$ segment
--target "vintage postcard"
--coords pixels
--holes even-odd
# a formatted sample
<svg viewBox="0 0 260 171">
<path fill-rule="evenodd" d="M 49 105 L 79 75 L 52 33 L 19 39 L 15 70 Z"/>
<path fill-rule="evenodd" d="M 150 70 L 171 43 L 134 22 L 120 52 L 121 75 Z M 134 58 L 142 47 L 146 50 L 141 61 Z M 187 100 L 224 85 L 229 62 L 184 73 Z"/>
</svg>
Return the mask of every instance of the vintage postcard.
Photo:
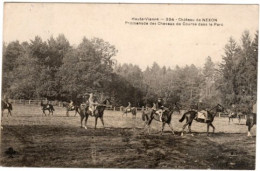
<svg viewBox="0 0 260 171">
<path fill-rule="evenodd" d="M 223 169 L 256 170 L 256 140 L 257 86 L 259 6 L 251 4 L 156 4 L 80 3 L 16 3 L 4 2 L 2 70 L 2 79 L 1 154 L 0 165 L 4 167 L 40 167 L 63 168 L 118 168 L 159 169 Z"/>
</svg>

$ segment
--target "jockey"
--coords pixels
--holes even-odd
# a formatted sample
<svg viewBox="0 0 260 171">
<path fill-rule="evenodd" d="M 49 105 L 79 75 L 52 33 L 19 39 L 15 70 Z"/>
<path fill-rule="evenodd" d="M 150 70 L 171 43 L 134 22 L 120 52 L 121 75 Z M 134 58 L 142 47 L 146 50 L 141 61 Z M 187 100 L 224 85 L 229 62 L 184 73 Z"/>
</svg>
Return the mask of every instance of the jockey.
<svg viewBox="0 0 260 171">
<path fill-rule="evenodd" d="M 88 98 L 89 109 L 91 112 L 93 116 L 94 114 L 94 112 L 96 109 L 97 104 L 96 101 L 93 96 L 93 93 L 90 93 L 89 100 Z"/>
<path fill-rule="evenodd" d="M 50 101 L 47 101 L 47 106 L 45 107 L 49 108 Z"/>
<path fill-rule="evenodd" d="M 156 111 L 157 108 L 155 103 L 153 103 L 153 105 L 152 109 Z"/>
<path fill-rule="evenodd" d="M 4 95 L 3 102 L 7 105 L 5 106 L 9 107 L 9 104 L 7 96 Z"/>
<path fill-rule="evenodd" d="M 162 117 L 164 106 L 163 108 L 163 103 L 161 98 L 158 98 L 156 106 L 156 112 L 155 113 L 159 115 L 160 122 L 161 120 L 162 122 Z M 153 107 L 154 109 L 154 106 Z"/>
<path fill-rule="evenodd" d="M 128 102 L 128 106 L 126 107 L 126 111 L 131 111 L 131 104 L 132 103 Z"/>
<path fill-rule="evenodd" d="M 202 102 L 199 102 L 197 105 L 197 116 L 196 114 L 195 119 L 199 119 L 198 118 L 199 113 L 198 115 L 199 111 L 201 113 L 205 116 L 205 118 L 204 122 L 207 122 L 208 118 L 208 114 L 207 110 L 203 108 Z"/>
</svg>

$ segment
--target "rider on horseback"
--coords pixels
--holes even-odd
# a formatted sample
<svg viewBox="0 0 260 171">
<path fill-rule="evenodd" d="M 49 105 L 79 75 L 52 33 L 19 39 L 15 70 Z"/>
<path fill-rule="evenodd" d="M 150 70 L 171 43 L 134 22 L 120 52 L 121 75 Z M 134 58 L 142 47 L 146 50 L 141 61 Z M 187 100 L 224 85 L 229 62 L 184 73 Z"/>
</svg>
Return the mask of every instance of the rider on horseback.
<svg viewBox="0 0 260 171">
<path fill-rule="evenodd" d="M 131 111 L 131 104 L 132 103 L 128 102 L 128 106 L 126 107 L 126 111 Z"/>
<path fill-rule="evenodd" d="M 96 101 L 93 96 L 93 93 L 90 93 L 89 100 L 88 98 L 89 110 L 91 111 L 91 115 L 94 116 L 94 113 L 96 109 L 96 105 L 97 107 L 98 103 L 96 103 Z"/>
<path fill-rule="evenodd" d="M 73 109 L 74 108 L 74 104 L 72 100 L 70 100 L 69 107 L 71 109 Z"/>
<path fill-rule="evenodd" d="M 3 102 L 7 105 L 5 106 L 9 107 L 9 103 L 8 98 L 5 94 L 3 100 Z"/>
<path fill-rule="evenodd" d="M 156 105 L 154 102 L 153 105 L 152 109 L 156 111 L 154 112 L 159 115 L 160 121 L 162 121 L 162 117 L 164 106 L 163 108 L 163 103 L 161 98 L 158 98 Z"/>
<path fill-rule="evenodd" d="M 198 115 L 203 115 L 205 119 L 204 118 L 204 122 L 207 122 L 208 118 L 208 112 L 207 111 L 203 106 L 202 102 L 199 102 L 197 105 L 197 114 L 194 119 L 196 120 L 197 119 L 201 117 Z"/>
</svg>

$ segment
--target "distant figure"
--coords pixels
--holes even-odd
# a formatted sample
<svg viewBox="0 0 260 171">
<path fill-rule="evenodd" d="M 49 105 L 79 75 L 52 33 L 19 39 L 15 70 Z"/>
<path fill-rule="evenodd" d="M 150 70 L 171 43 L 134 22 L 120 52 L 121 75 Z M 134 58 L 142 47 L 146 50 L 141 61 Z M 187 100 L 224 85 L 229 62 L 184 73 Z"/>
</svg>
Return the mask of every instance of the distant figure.
<svg viewBox="0 0 260 171">
<path fill-rule="evenodd" d="M 128 102 L 128 106 L 126 107 L 126 111 L 129 112 L 131 111 L 131 104 L 132 103 Z"/>
<path fill-rule="evenodd" d="M 6 105 L 6 107 L 9 107 L 9 101 L 7 96 L 5 94 L 3 100 L 3 101 Z"/>
<path fill-rule="evenodd" d="M 157 109 L 163 109 L 163 102 L 161 98 L 158 98 L 157 103 Z"/>
<path fill-rule="evenodd" d="M 74 109 L 74 104 L 72 100 L 70 100 L 69 107 L 71 110 Z"/>
</svg>

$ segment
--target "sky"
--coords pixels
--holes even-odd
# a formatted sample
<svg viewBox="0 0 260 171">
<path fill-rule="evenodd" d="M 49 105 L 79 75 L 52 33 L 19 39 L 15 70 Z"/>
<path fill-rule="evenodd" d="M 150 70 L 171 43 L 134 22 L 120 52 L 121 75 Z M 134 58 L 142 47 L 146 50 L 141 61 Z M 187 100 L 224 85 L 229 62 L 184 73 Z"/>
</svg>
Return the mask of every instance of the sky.
<svg viewBox="0 0 260 171">
<path fill-rule="evenodd" d="M 142 70 L 156 62 L 161 66 L 172 67 L 177 65 L 182 66 L 194 64 L 199 67 L 202 67 L 207 56 L 210 56 L 214 62 L 221 62 L 222 55 L 224 54 L 224 47 L 231 35 L 238 43 L 244 30 L 248 30 L 253 37 L 258 27 L 258 14 L 258 5 L 203 5 L 135 4 L 107 4 L 45 3 L 5 3 L 4 8 L 3 40 L 7 43 L 11 41 L 19 40 L 19 42 L 32 40 L 37 35 L 46 40 L 52 36 L 56 37 L 60 34 L 64 34 L 72 45 L 78 45 L 82 40 L 84 36 L 90 39 L 94 37 L 101 38 L 115 46 L 118 52 L 114 58 L 120 63 L 130 63 L 139 65 Z M 163 23 L 168 18 L 173 18 L 175 24 L 180 19 L 200 19 L 204 18 L 217 19 L 217 24 L 223 24 L 223 26 L 191 26 L 133 25 L 125 24 L 126 21 L 131 22 L 133 18 L 141 18 L 156 18 L 163 19 Z"/>
</svg>

